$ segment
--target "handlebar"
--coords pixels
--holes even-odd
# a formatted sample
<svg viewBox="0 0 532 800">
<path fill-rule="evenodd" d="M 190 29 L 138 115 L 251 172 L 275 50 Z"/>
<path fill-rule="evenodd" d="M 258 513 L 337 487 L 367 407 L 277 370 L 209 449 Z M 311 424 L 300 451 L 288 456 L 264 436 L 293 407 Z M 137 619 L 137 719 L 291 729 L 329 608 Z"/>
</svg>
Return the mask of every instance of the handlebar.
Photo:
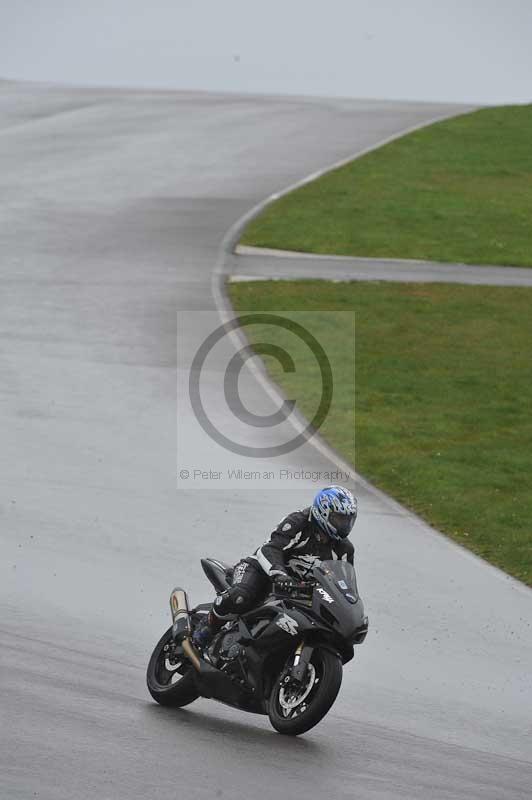
<svg viewBox="0 0 532 800">
<path fill-rule="evenodd" d="M 302 588 L 314 588 L 318 585 L 317 581 L 313 580 L 310 580 L 306 581 L 300 581 L 298 585 Z"/>
<path fill-rule="evenodd" d="M 275 581 L 273 581 L 273 587 L 276 592 L 280 592 L 286 594 L 292 594 L 296 592 L 308 592 L 314 589 L 317 584 L 316 580 L 305 581 L 296 581 L 291 585 L 287 587 L 282 587 Z"/>
</svg>

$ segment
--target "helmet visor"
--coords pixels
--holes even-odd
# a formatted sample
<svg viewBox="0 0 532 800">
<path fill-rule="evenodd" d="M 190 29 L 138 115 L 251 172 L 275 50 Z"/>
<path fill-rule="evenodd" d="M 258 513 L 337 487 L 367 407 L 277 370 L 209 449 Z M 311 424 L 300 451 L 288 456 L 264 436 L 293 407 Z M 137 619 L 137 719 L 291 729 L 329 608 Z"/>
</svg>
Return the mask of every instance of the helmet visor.
<svg viewBox="0 0 532 800">
<path fill-rule="evenodd" d="M 356 517 L 355 513 L 346 514 L 336 511 L 330 513 L 328 520 L 331 525 L 336 529 L 337 536 L 342 539 L 346 538 L 352 530 Z"/>
</svg>

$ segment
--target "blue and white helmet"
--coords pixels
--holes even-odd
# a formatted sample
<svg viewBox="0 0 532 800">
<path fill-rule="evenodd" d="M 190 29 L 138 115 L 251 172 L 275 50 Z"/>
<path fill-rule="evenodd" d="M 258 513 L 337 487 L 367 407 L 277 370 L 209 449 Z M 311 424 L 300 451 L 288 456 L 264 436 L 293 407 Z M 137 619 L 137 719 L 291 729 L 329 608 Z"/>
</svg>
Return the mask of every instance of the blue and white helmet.
<svg viewBox="0 0 532 800">
<path fill-rule="evenodd" d="M 340 486 L 334 485 L 325 488 L 318 492 L 313 501 L 311 508 L 311 514 L 323 532 L 335 540 L 345 539 L 351 531 L 357 516 L 357 501 L 349 490 Z"/>
</svg>

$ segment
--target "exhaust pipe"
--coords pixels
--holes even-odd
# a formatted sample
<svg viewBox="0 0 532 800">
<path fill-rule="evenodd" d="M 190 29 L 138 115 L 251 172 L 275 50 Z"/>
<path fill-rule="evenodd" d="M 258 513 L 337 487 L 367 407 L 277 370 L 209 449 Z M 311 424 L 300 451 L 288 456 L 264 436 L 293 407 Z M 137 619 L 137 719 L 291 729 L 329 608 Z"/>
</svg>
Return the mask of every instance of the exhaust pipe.
<svg viewBox="0 0 532 800">
<path fill-rule="evenodd" d="M 188 638 L 184 638 L 182 642 L 182 647 L 185 654 L 189 659 L 195 669 L 199 672 L 201 672 L 201 664 L 200 657 L 196 649 Z"/>
<path fill-rule="evenodd" d="M 170 598 L 170 606 L 172 615 L 173 623 L 172 631 L 174 639 L 180 640 L 185 654 L 189 659 L 196 670 L 199 672 L 201 668 L 200 656 L 190 640 L 191 630 L 188 600 L 186 591 L 177 586 L 172 592 Z"/>
<path fill-rule="evenodd" d="M 174 638 L 188 637 L 191 633 L 188 599 L 187 594 L 182 588 L 176 587 L 172 592 L 170 596 L 170 605 L 173 622 L 173 634 Z"/>
</svg>

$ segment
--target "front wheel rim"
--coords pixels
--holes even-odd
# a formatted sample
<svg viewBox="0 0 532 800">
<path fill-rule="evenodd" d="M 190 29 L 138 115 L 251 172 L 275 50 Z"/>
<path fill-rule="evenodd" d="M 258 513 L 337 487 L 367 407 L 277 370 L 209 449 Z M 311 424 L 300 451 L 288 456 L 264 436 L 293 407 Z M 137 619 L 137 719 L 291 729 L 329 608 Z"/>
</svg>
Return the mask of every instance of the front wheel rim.
<svg viewBox="0 0 532 800">
<path fill-rule="evenodd" d="M 278 704 L 280 708 L 282 716 L 286 719 L 291 719 L 303 713 L 308 707 L 310 700 L 308 699 L 319 683 L 320 679 L 313 664 L 309 663 L 307 670 L 307 676 L 306 681 L 303 686 L 293 691 L 290 690 L 290 682 L 286 686 L 282 683 L 278 692 Z"/>
</svg>

